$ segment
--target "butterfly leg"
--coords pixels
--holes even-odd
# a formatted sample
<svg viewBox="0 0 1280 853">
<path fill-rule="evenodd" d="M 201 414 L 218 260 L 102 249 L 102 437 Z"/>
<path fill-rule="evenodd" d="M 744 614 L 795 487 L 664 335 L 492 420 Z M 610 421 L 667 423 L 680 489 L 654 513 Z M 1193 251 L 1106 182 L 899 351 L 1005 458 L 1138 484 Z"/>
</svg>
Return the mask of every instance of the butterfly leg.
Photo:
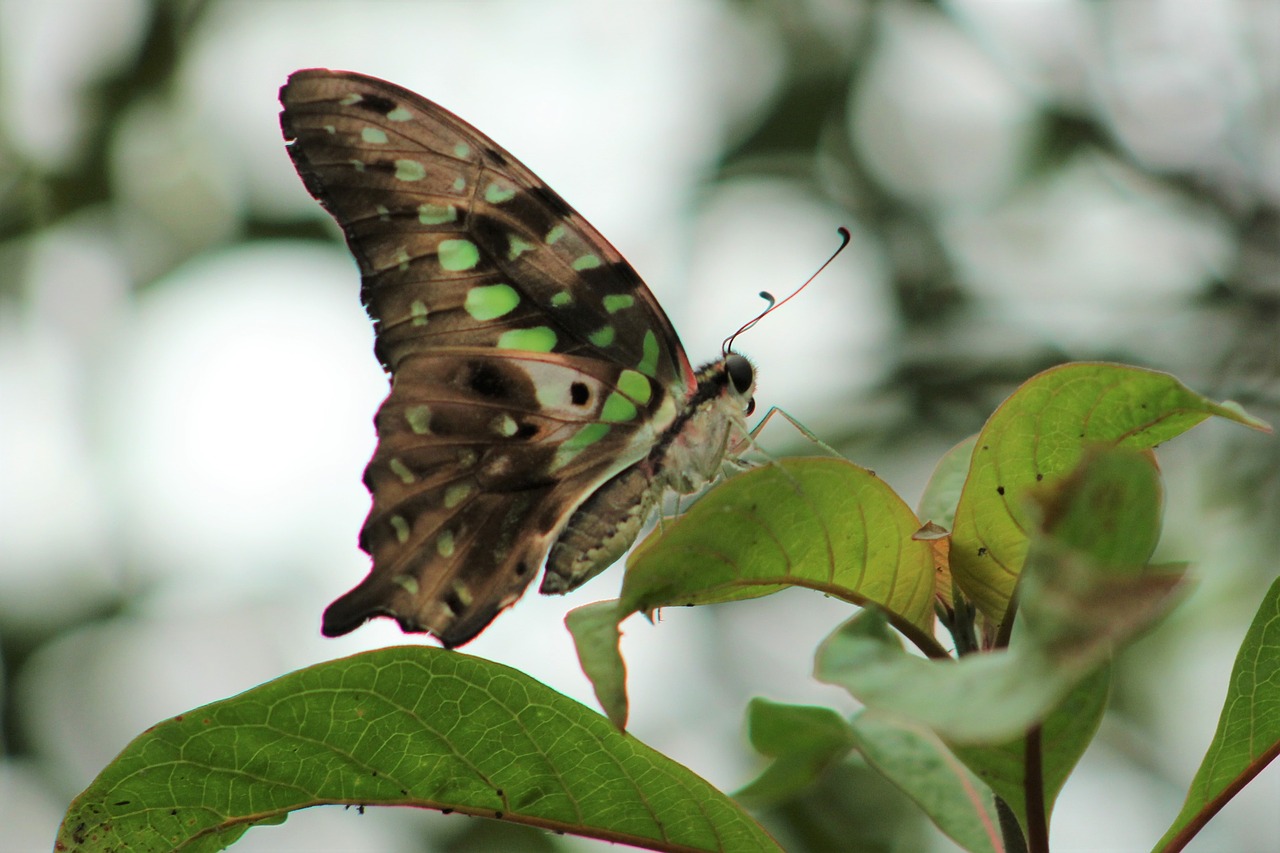
<svg viewBox="0 0 1280 853">
<path fill-rule="evenodd" d="M 841 454 L 828 444 L 821 440 L 818 436 L 783 409 L 773 405 L 766 413 L 760 421 L 732 451 L 735 456 L 741 452 L 745 452 L 745 445 L 760 449 L 756 439 L 765 426 L 775 414 L 780 415 L 784 418 L 799 432 L 806 438 L 833 456 L 840 458 L 844 458 Z"/>
</svg>

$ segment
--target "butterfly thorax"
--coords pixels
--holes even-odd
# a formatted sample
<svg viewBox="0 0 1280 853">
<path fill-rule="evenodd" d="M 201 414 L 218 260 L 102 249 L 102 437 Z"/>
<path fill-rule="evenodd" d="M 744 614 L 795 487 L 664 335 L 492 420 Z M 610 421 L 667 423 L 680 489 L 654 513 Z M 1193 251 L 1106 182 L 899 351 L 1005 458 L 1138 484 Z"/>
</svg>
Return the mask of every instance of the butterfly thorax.
<svg viewBox="0 0 1280 853">
<path fill-rule="evenodd" d="M 573 513 L 550 552 L 540 592 L 549 594 L 569 592 L 614 563 L 630 547 L 667 490 L 691 495 L 715 479 L 729 451 L 747 432 L 745 417 L 751 408 L 755 373 L 745 358 L 732 353 L 699 369 L 695 391 L 647 457 L 620 472 L 589 496 Z"/>
</svg>

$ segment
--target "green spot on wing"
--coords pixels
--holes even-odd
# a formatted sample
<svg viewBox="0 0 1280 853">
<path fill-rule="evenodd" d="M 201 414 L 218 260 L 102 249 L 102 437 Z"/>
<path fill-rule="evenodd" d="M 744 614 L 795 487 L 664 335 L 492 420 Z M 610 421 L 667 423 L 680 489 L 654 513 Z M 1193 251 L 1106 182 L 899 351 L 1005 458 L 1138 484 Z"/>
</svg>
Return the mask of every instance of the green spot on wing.
<svg viewBox="0 0 1280 853">
<path fill-rule="evenodd" d="M 479 253 L 478 248 L 472 241 L 461 239 L 442 240 L 437 250 L 440 264 L 447 271 L 462 271 L 474 268 L 479 263 Z"/>
<path fill-rule="evenodd" d="M 460 141 L 454 147 L 454 153 L 458 158 L 462 158 L 464 159 L 469 157 L 471 153 L 471 149 L 469 145 Z"/>
<path fill-rule="evenodd" d="M 420 587 L 416 579 L 407 575 L 397 575 L 392 577 L 392 581 L 403 588 L 411 595 L 415 596 L 419 594 Z"/>
<path fill-rule="evenodd" d="M 459 176 L 455 178 L 452 184 L 453 191 L 461 193 L 466 187 L 465 177 Z"/>
<path fill-rule="evenodd" d="M 508 414 L 504 413 L 496 419 L 493 424 L 493 429 L 499 434 L 505 437 L 509 437 L 515 434 L 518 430 L 518 426 L 515 420 Z"/>
<path fill-rule="evenodd" d="M 420 161 L 405 159 L 395 160 L 395 171 L 394 176 L 398 179 L 404 181 L 415 181 L 422 180 L 426 174 L 425 166 Z"/>
<path fill-rule="evenodd" d="M 474 597 L 468 587 L 461 580 L 454 580 L 450 587 L 457 596 L 463 607 L 469 607 L 474 600 Z"/>
<path fill-rule="evenodd" d="M 607 399 L 601 411 L 601 420 L 608 422 L 620 422 L 633 420 L 637 416 L 638 412 L 635 404 L 623 394 L 616 392 L 612 392 Z"/>
<path fill-rule="evenodd" d="M 660 352 L 656 336 L 652 330 L 647 330 L 643 340 L 643 356 L 637 367 L 638 371 L 650 377 L 655 377 Z"/>
<path fill-rule="evenodd" d="M 525 329 L 515 329 L 504 332 L 498 339 L 496 346 L 501 349 L 507 349 L 540 352 L 552 352 L 557 342 L 557 336 L 551 328 L 544 326 L 539 326 Z"/>
<path fill-rule="evenodd" d="M 550 245 L 555 243 L 562 239 L 566 232 L 566 230 L 563 224 L 558 224 L 549 231 L 544 239 L 545 242 Z"/>
<path fill-rule="evenodd" d="M 424 435 L 430 432 L 431 411 L 429 406 L 423 404 L 409 407 L 405 412 L 406 421 L 413 432 L 419 435 Z"/>
<path fill-rule="evenodd" d="M 470 495 L 472 488 L 469 484 L 463 483 L 460 483 L 449 486 L 445 493 L 444 500 L 445 507 L 450 509 L 455 507 Z"/>
<path fill-rule="evenodd" d="M 418 206 L 418 216 L 420 223 L 427 225 L 443 224 L 458 221 L 458 212 L 454 205 L 441 205 L 429 203 L 425 203 Z"/>
<path fill-rule="evenodd" d="M 612 314 L 616 312 L 630 307 L 634 305 L 635 300 L 633 296 L 625 294 L 611 294 L 604 297 L 602 301 L 604 307 L 608 313 Z"/>
<path fill-rule="evenodd" d="M 464 308 L 469 315 L 478 321 L 486 321 L 504 316 L 516 308 L 520 300 L 518 292 L 508 284 L 497 284 L 472 287 L 465 297 Z"/>
<path fill-rule="evenodd" d="M 408 540 L 410 533 L 410 527 L 408 522 L 403 516 L 397 515 L 393 515 L 389 520 L 397 539 L 400 544 L 404 544 Z"/>
<path fill-rule="evenodd" d="M 413 117 L 411 112 L 403 106 L 398 106 L 386 115 L 387 119 L 394 122 L 410 121 Z"/>
<path fill-rule="evenodd" d="M 579 257 L 572 262 L 572 268 L 578 271 L 582 271 L 599 267 L 602 263 L 599 257 L 594 254 L 586 254 Z"/>
<path fill-rule="evenodd" d="M 419 327 L 427 325 L 429 312 L 427 306 L 421 300 L 416 300 L 411 303 L 410 307 L 411 325 Z"/>
<path fill-rule="evenodd" d="M 593 345 L 602 348 L 607 347 L 612 344 L 615 338 L 616 332 L 613 326 L 607 325 L 589 334 L 589 339 Z"/>
<path fill-rule="evenodd" d="M 455 541 L 453 533 L 448 530 L 444 530 L 438 535 L 436 543 L 437 552 L 443 557 L 451 557 L 455 549 Z"/>
<path fill-rule="evenodd" d="M 386 144 L 388 140 L 386 133 L 380 129 L 366 126 L 362 128 L 361 135 L 362 141 L 369 144 Z"/>
<path fill-rule="evenodd" d="M 342 98 L 339 103 L 344 106 L 350 106 L 359 103 L 363 100 L 363 96 L 358 93 L 350 93 Z"/>
<path fill-rule="evenodd" d="M 648 403 L 652 396 L 652 385 L 649 379 L 641 373 L 631 370 L 624 370 L 620 373 L 617 383 L 618 390 L 641 405 Z"/>
<path fill-rule="evenodd" d="M 535 248 L 535 246 L 512 234 L 509 238 L 508 260 L 514 260 L 522 254 Z"/>
<path fill-rule="evenodd" d="M 415 480 L 415 476 L 411 470 L 398 458 L 391 458 L 387 464 L 390 469 L 405 485 L 412 484 Z"/>
<path fill-rule="evenodd" d="M 450 584 L 463 607 L 470 607 L 475 598 L 471 593 L 471 588 L 460 580 L 455 580 Z"/>
<path fill-rule="evenodd" d="M 568 291 L 563 290 L 556 293 L 551 297 L 550 302 L 553 307 L 564 307 L 573 303 L 573 295 Z"/>
<path fill-rule="evenodd" d="M 486 188 L 484 197 L 486 201 L 492 204 L 499 204 L 509 200 L 514 197 L 516 193 L 515 189 L 501 185 L 495 182 L 490 182 Z"/>
<path fill-rule="evenodd" d="M 607 423 L 592 423 L 581 428 L 562 445 L 563 449 L 576 453 L 600 440 L 611 430 L 611 425 Z"/>
</svg>

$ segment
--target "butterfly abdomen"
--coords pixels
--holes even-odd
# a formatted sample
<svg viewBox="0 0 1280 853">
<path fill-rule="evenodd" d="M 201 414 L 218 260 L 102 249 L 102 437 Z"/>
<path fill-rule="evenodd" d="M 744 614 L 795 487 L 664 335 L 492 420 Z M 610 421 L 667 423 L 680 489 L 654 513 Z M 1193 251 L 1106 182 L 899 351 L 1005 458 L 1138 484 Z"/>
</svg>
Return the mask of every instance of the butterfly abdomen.
<svg viewBox="0 0 1280 853">
<path fill-rule="evenodd" d="M 573 590 L 616 562 L 634 542 L 666 487 L 654 477 L 651 467 L 646 460 L 621 472 L 590 495 L 573 514 L 550 551 L 540 590 L 542 594 L 563 594 Z"/>
</svg>

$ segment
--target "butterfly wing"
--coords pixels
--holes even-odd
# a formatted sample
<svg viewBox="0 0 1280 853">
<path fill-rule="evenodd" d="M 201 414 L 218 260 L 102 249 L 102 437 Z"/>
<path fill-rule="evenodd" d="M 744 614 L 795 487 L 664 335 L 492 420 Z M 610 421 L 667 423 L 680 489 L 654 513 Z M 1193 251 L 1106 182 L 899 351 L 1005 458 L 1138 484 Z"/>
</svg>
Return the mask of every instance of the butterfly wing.
<svg viewBox="0 0 1280 853">
<path fill-rule="evenodd" d="M 352 73 L 312 69 L 294 73 L 281 91 L 281 124 L 291 158 L 309 190 L 339 222 L 362 275 L 362 299 L 375 324 L 377 356 L 391 375 L 392 391 L 376 415 L 378 446 L 364 476 L 374 501 L 359 540 L 374 562 L 368 578 L 325 611 L 324 634 L 340 636 L 376 614 L 395 617 L 407 631 L 430 631 L 451 647 L 471 639 L 525 590 L 569 514 L 602 482 L 645 456 L 694 388 L 693 372 L 671 324 L 642 280 L 611 245 L 536 176 L 488 138 L 440 106 L 391 83 Z"/>
</svg>

